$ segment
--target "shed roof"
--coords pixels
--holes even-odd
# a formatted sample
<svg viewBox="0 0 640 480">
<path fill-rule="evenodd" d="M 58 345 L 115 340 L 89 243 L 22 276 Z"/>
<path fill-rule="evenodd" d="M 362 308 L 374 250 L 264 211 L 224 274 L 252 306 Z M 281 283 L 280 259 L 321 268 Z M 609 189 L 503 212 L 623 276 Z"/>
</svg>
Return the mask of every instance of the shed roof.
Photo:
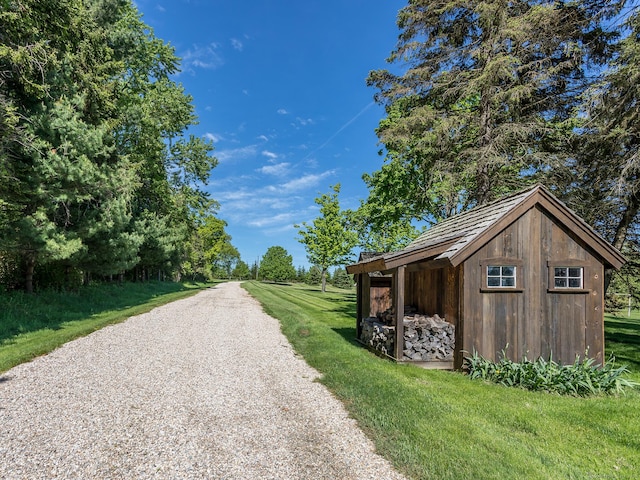
<svg viewBox="0 0 640 480">
<path fill-rule="evenodd" d="M 420 261 L 431 260 L 454 266 L 461 263 L 507 226 L 515 221 L 527 211 L 537 205 L 545 210 L 581 239 L 600 257 L 607 266 L 619 268 L 625 263 L 624 257 L 575 213 L 543 186 L 539 184 L 525 190 L 514 193 L 491 203 L 479 206 L 444 220 L 423 233 L 405 248 L 398 251 L 361 259 L 358 263 L 347 267 L 348 273 L 364 273 L 378 270 L 383 271 Z"/>
</svg>

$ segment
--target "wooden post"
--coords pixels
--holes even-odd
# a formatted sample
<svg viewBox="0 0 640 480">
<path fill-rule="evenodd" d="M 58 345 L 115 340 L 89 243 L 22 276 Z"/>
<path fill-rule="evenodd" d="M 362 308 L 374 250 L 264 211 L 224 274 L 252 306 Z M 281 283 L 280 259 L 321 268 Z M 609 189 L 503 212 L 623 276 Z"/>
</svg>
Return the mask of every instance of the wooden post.
<svg viewBox="0 0 640 480">
<path fill-rule="evenodd" d="M 359 273 L 357 276 L 357 301 L 356 324 L 356 338 L 359 339 L 361 338 L 362 328 L 361 322 L 362 324 L 363 304 L 362 306 L 363 298 L 363 273 Z"/>
<path fill-rule="evenodd" d="M 404 328 L 403 324 L 405 296 L 405 274 L 406 266 L 402 265 L 397 268 L 395 276 L 395 298 L 396 304 L 395 313 L 396 319 L 395 356 L 396 360 L 402 360 L 403 356 L 404 342 Z"/>
</svg>

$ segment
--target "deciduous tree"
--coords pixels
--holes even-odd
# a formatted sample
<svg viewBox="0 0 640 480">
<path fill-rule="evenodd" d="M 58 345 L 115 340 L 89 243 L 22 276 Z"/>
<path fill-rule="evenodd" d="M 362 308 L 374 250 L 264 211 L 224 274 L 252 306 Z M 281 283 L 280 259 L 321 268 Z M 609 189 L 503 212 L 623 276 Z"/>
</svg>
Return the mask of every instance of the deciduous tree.
<svg viewBox="0 0 640 480">
<path fill-rule="evenodd" d="M 343 264 L 352 257 L 352 250 L 357 242 L 357 234 L 349 227 L 346 212 L 342 211 L 339 204 L 338 195 L 340 191 L 340 184 L 331 187 L 334 193 L 324 194 L 314 200 L 320 207 L 320 214 L 310 225 L 305 222 L 294 226 L 299 229 L 299 240 L 306 248 L 308 261 L 322 269 L 322 292 L 326 291 L 326 276 L 329 267 Z"/>
</svg>

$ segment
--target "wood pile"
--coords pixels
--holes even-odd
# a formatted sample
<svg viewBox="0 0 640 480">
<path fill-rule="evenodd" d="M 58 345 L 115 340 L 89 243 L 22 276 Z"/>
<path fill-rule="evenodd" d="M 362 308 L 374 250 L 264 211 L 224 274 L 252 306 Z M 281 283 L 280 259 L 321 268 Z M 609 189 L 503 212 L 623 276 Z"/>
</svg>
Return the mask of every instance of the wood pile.
<svg viewBox="0 0 640 480">
<path fill-rule="evenodd" d="M 381 352 L 385 354 L 393 356 L 394 352 L 395 327 L 383 324 L 375 317 L 370 317 L 362 320 L 362 331 L 360 340 L 373 349 Z"/>
<path fill-rule="evenodd" d="M 437 315 L 429 316 L 415 313 L 415 309 L 405 306 L 405 315 L 403 319 L 404 337 L 403 360 L 422 361 L 452 361 L 455 344 L 455 327 Z M 395 328 L 392 324 L 395 318 L 392 308 L 375 316 L 362 320 L 362 332 L 360 340 L 373 349 L 392 356 L 394 356 Z"/>
</svg>

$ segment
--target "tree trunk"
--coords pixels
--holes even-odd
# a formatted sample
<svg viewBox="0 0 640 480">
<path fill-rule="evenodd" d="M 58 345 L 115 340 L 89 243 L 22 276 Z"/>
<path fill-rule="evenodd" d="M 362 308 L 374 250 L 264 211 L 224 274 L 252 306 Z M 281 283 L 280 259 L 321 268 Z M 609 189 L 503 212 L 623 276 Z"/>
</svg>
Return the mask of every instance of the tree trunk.
<svg viewBox="0 0 640 480">
<path fill-rule="evenodd" d="M 323 268 L 321 278 L 321 287 L 322 293 L 325 293 L 326 291 L 326 275 L 327 269 L 325 268 Z"/>
<path fill-rule="evenodd" d="M 34 271 L 35 267 L 36 257 L 34 252 L 30 252 L 26 254 L 25 261 L 25 289 L 26 293 L 31 294 L 33 293 L 33 279 Z"/>
<path fill-rule="evenodd" d="M 621 251 L 626 240 L 629 229 L 640 211 L 640 196 L 634 191 L 627 193 L 625 209 L 616 228 L 612 244 L 615 248 Z M 613 270 L 608 268 L 605 272 L 604 287 L 604 293 L 606 294 L 613 275 Z"/>
</svg>

